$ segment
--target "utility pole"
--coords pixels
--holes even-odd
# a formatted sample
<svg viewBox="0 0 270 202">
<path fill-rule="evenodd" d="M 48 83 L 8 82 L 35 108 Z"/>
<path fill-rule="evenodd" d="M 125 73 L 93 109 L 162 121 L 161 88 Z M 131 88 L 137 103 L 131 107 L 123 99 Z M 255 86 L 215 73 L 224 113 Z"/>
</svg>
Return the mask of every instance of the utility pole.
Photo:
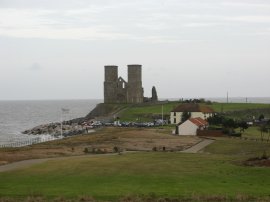
<svg viewBox="0 0 270 202">
<path fill-rule="evenodd" d="M 229 95 L 227 90 L 227 105 L 229 102 Z"/>
<path fill-rule="evenodd" d="M 61 127 L 60 131 L 61 129 L 61 139 L 63 136 L 63 122 L 62 124 L 63 120 L 63 109 L 61 109 L 61 120 L 60 121 Z"/>
<path fill-rule="evenodd" d="M 163 122 L 164 124 L 163 117 L 163 103 L 162 106 L 162 128 L 163 126 Z"/>
</svg>

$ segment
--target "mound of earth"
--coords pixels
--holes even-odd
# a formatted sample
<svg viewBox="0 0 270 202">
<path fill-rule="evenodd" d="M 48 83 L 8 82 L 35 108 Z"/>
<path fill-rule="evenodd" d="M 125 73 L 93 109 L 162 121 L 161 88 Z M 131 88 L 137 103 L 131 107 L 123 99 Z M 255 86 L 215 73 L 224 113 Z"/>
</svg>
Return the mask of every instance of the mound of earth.
<svg viewBox="0 0 270 202">
<path fill-rule="evenodd" d="M 244 165 L 251 166 L 257 166 L 266 167 L 270 167 L 270 158 L 253 158 L 246 160 L 244 163 Z"/>
</svg>

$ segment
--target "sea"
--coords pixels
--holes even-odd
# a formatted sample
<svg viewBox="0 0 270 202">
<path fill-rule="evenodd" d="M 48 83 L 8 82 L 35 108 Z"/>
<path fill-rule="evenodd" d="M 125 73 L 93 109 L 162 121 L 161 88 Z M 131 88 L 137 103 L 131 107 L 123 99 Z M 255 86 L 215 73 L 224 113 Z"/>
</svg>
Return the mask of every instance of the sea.
<svg viewBox="0 0 270 202">
<path fill-rule="evenodd" d="M 64 121 L 72 119 L 86 116 L 97 104 L 103 102 L 103 100 L 95 100 L 56 100 L 22 101 L 0 101 L 0 146 L 3 145 L 23 141 L 36 136 L 22 134 L 22 131 L 32 128 L 39 125 L 44 124 L 55 122 L 60 122 L 61 118 L 61 114 L 62 108 L 68 109 L 68 113 L 64 113 L 62 117 Z M 245 98 L 243 97 L 237 97 L 233 98 L 229 98 L 229 102 L 236 103 L 270 103 L 270 97 Z M 206 98 L 204 99 L 219 102 L 227 102 L 227 98 Z M 175 98 L 170 100 L 180 100 Z M 183 99 L 189 99 L 188 97 Z"/>
<path fill-rule="evenodd" d="M 68 120 L 83 117 L 87 115 L 98 103 L 103 102 L 103 100 L 39 100 L 37 101 L 0 101 L 0 145 L 3 145 L 18 142 L 24 141 L 36 137 L 30 135 L 22 134 L 22 131 L 32 128 L 39 125 L 44 124 L 56 122 L 60 122 L 62 117 L 63 120 Z M 62 113 L 62 109 L 68 110 L 68 113 Z"/>
</svg>

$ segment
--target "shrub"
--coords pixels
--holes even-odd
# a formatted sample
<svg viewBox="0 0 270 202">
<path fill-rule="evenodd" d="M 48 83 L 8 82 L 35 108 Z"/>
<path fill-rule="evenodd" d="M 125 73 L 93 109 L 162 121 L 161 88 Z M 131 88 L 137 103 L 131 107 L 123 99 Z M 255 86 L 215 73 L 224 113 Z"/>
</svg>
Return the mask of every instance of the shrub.
<svg viewBox="0 0 270 202">
<path fill-rule="evenodd" d="M 88 153 L 89 152 L 88 148 L 84 148 L 84 153 Z"/>
<path fill-rule="evenodd" d="M 96 152 L 98 154 L 102 154 L 103 152 L 99 147 Z"/>
<path fill-rule="evenodd" d="M 230 136 L 237 137 L 241 137 L 243 135 L 240 133 L 232 132 L 234 133 L 229 134 Z"/>
<path fill-rule="evenodd" d="M 268 159 L 268 156 L 265 150 L 262 155 L 261 159 Z"/>
<path fill-rule="evenodd" d="M 119 152 L 119 149 L 116 145 L 113 149 L 113 150 L 115 153 Z"/>
</svg>

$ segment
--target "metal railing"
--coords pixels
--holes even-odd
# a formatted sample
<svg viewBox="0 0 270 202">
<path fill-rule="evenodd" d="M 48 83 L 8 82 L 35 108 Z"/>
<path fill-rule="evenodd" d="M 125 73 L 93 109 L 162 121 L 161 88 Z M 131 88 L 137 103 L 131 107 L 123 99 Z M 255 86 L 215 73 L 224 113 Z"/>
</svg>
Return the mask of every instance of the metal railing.
<svg viewBox="0 0 270 202">
<path fill-rule="evenodd" d="M 52 136 L 49 136 L 45 137 L 37 137 L 26 139 L 28 140 L 16 141 L 12 142 L 3 144 L 0 143 L 0 148 L 15 147 L 20 147 L 36 144 L 44 142 L 52 141 L 55 140 L 64 138 L 60 136 L 56 137 Z"/>
</svg>

